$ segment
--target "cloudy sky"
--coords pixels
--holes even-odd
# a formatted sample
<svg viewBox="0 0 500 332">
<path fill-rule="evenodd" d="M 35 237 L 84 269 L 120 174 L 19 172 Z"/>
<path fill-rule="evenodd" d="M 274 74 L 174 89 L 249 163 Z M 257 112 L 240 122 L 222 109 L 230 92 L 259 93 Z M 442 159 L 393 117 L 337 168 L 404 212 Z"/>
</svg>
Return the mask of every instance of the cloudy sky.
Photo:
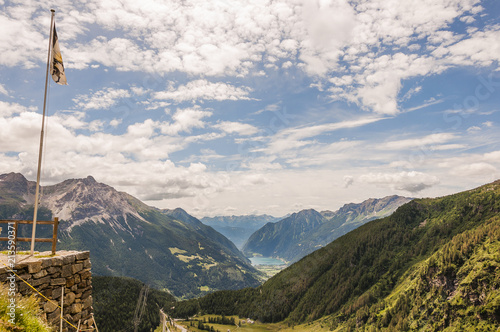
<svg viewBox="0 0 500 332">
<path fill-rule="evenodd" d="M 335 210 L 345 203 L 394 194 L 416 197 L 433 197 L 465 190 L 500 178 L 500 1 L 469 0 L 164 0 L 0 1 L 0 173 L 20 172 L 33 181 L 36 175 L 51 8 L 56 10 L 55 19 L 69 86 L 49 85 L 47 136 L 41 184 L 53 184 L 69 178 L 92 177 L 135 196 L 151 205 L 163 208 L 181 207 L 196 216 L 266 213 L 277 216 L 307 208 Z"/>
</svg>

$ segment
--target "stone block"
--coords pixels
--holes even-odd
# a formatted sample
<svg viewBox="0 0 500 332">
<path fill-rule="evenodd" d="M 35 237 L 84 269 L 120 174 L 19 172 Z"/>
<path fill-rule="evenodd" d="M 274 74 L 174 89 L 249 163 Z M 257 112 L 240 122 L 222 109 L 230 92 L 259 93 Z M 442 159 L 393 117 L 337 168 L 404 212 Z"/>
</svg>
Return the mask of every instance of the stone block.
<svg viewBox="0 0 500 332">
<path fill-rule="evenodd" d="M 75 257 L 76 259 L 75 255 L 69 255 L 67 256 L 63 256 L 63 264 L 66 265 L 73 264 L 75 261 Z"/>
<path fill-rule="evenodd" d="M 92 289 L 90 289 L 86 291 L 82 294 L 81 298 L 84 300 L 88 298 L 90 295 L 91 297 L 92 292 Z"/>
<path fill-rule="evenodd" d="M 40 292 L 44 295 L 44 296 L 48 298 L 52 298 L 52 294 L 53 292 L 52 288 L 48 288 Z"/>
<path fill-rule="evenodd" d="M 38 290 L 40 291 L 45 290 L 51 288 L 50 285 L 50 283 L 46 283 L 42 284 L 38 286 L 37 287 Z"/>
<path fill-rule="evenodd" d="M 80 303 L 75 303 L 71 305 L 70 312 L 72 314 L 80 313 L 82 310 L 82 304 Z"/>
<path fill-rule="evenodd" d="M 50 322 L 48 323 L 53 323 L 57 321 L 58 323 L 60 316 L 60 308 L 57 308 L 56 310 L 51 313 L 47 314 L 47 320 Z"/>
<path fill-rule="evenodd" d="M 60 273 L 61 271 L 61 267 L 59 266 L 52 266 L 48 268 L 47 269 L 48 273 L 52 275 L 53 274 Z"/>
<path fill-rule="evenodd" d="M 53 286 L 58 286 L 65 285 L 66 283 L 66 279 L 64 278 L 53 278 L 55 279 L 51 279 L 50 284 Z"/>
<path fill-rule="evenodd" d="M 74 314 L 73 317 L 72 316 L 74 322 L 78 322 L 78 319 L 79 321 L 82 317 L 81 312 L 80 313 Z"/>
<path fill-rule="evenodd" d="M 83 307 L 84 309 L 88 309 L 92 306 L 93 302 L 93 300 L 92 296 L 90 296 L 86 298 L 83 302 Z"/>
<path fill-rule="evenodd" d="M 91 263 L 90 259 L 87 259 L 83 261 L 83 267 L 85 268 L 89 268 L 91 267 Z"/>
<path fill-rule="evenodd" d="M 43 268 L 40 272 L 33 274 L 33 278 L 36 279 L 38 279 L 44 277 L 48 275 L 48 272 L 44 269 Z"/>
<path fill-rule="evenodd" d="M 15 270 L 19 271 L 17 272 L 22 272 L 19 270 L 26 269 L 27 272 L 27 268 L 29 264 L 28 262 L 22 262 L 18 263 L 16 262 L 15 266 Z"/>
<path fill-rule="evenodd" d="M 66 305 L 70 305 L 74 303 L 75 301 L 75 293 L 71 292 L 70 292 L 66 294 L 65 295 L 64 304 Z"/>
<path fill-rule="evenodd" d="M 90 286 L 88 286 L 84 288 L 79 288 L 77 289 L 77 293 L 83 293 L 87 291 L 92 289 L 92 287 Z"/>
<path fill-rule="evenodd" d="M 75 283 L 75 282 L 74 278 L 68 278 L 66 283 L 66 287 L 71 288 Z"/>
<path fill-rule="evenodd" d="M 29 291 L 33 291 L 32 290 L 28 285 L 24 283 L 19 283 L 21 284 L 18 284 L 17 288 L 17 292 L 18 292 L 24 295 L 25 294 Z"/>
<path fill-rule="evenodd" d="M 81 282 L 81 278 L 79 274 L 76 274 L 74 277 L 75 283 L 77 284 Z"/>
<path fill-rule="evenodd" d="M 80 260 L 84 260 L 89 258 L 90 256 L 90 252 L 88 251 L 84 251 L 86 252 L 81 252 L 76 254 L 76 259 Z"/>
<path fill-rule="evenodd" d="M 57 256 L 52 258 L 52 266 L 62 266 L 63 264 L 63 257 L 62 257 Z"/>
<path fill-rule="evenodd" d="M 33 274 L 41 271 L 42 268 L 40 260 L 35 262 L 30 262 L 30 264 L 28 266 L 28 272 L 31 274 Z"/>
<path fill-rule="evenodd" d="M 72 275 L 73 274 L 72 269 L 72 265 L 63 265 L 61 271 L 61 277 L 66 278 Z"/>
<path fill-rule="evenodd" d="M 41 264 L 43 270 L 44 269 L 48 267 L 52 266 L 52 258 L 45 258 L 41 260 Z"/>
<path fill-rule="evenodd" d="M 72 267 L 72 274 L 74 274 L 78 273 L 78 272 L 83 270 L 83 264 L 79 263 L 75 264 L 73 264 Z"/>
<path fill-rule="evenodd" d="M 54 288 L 52 292 L 53 293 L 52 296 L 53 299 L 57 299 L 61 297 L 62 292 L 62 288 L 60 287 L 56 287 L 58 288 Z"/>
<path fill-rule="evenodd" d="M 56 303 L 52 302 L 46 302 L 43 306 L 43 311 L 46 313 L 51 313 L 58 309 L 58 305 Z"/>
<path fill-rule="evenodd" d="M 21 274 L 17 273 L 17 275 L 18 275 L 20 279 L 27 280 L 31 278 L 31 274 L 25 273 Z M 9 274 L 10 276 L 10 273 Z"/>
<path fill-rule="evenodd" d="M 89 271 L 82 270 L 84 271 L 82 272 L 80 272 L 81 278 L 83 280 L 89 279 L 91 277 L 91 273 L 89 268 Z"/>
<path fill-rule="evenodd" d="M 33 280 L 28 280 L 26 281 L 32 285 L 32 286 L 36 287 L 42 284 L 49 283 L 51 282 L 51 277 L 49 276 L 45 276 L 45 277 Z"/>
</svg>

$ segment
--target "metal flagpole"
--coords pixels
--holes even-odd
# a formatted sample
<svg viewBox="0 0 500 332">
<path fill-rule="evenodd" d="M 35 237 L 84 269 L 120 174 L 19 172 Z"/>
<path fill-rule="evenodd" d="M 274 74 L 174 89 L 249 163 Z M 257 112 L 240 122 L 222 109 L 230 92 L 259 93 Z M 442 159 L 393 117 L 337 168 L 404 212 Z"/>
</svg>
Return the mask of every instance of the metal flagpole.
<svg viewBox="0 0 500 332">
<path fill-rule="evenodd" d="M 54 19 L 55 10 L 51 8 L 51 19 L 50 30 L 49 45 L 47 63 L 46 73 L 45 88 L 43 110 L 42 121 L 42 125 L 40 138 L 40 142 L 38 164 L 37 175 L 36 188 L 34 210 L 33 223 L 32 234 L 31 247 L 30 256 L 34 255 L 35 238 L 36 230 L 36 225 L 38 209 L 39 199 L 39 194 L 40 180 L 42 159 L 44 134 L 45 118 L 46 111 L 47 91 L 50 62 L 53 41 Z"/>
</svg>

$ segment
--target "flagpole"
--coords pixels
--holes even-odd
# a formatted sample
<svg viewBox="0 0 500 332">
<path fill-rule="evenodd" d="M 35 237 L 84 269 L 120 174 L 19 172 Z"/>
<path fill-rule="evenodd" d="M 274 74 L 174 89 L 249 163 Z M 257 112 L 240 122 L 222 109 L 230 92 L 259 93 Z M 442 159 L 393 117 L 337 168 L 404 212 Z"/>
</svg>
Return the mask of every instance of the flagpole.
<svg viewBox="0 0 500 332">
<path fill-rule="evenodd" d="M 36 230 L 37 214 L 38 214 L 39 196 L 40 181 L 42 160 L 43 149 L 44 131 L 46 110 L 47 92 L 49 71 L 50 65 L 50 60 L 53 40 L 54 20 L 55 10 L 51 8 L 51 20 L 50 27 L 49 44 L 47 62 L 46 74 L 45 87 L 43 108 L 42 123 L 41 131 L 38 164 L 37 175 L 36 188 L 34 208 L 33 223 L 32 234 L 31 247 L 30 256 L 34 255 L 34 251 Z"/>
</svg>

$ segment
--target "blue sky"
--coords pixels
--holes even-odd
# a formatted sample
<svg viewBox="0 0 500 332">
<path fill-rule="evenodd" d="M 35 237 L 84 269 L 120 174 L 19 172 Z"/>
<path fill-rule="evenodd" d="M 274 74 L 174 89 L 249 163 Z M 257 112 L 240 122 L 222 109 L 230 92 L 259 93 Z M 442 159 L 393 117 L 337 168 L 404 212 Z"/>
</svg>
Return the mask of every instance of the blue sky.
<svg viewBox="0 0 500 332">
<path fill-rule="evenodd" d="M 395 194 L 414 197 L 433 197 L 465 190 L 500 178 L 500 69 L 500 5 L 499 1 L 459 0 L 389 1 L 385 0 L 191 1 L 146 0 L 142 1 L 0 1 L 0 50 L 0 173 L 20 172 L 30 179 L 35 180 L 51 7 L 56 10 L 55 19 L 69 86 L 50 84 L 47 135 L 41 184 L 49 185 L 66 179 L 93 176 L 99 181 L 136 196 L 150 205 L 165 208 L 181 207 L 196 216 L 266 213 L 279 216 L 306 208 L 335 210 L 346 203 Z"/>
</svg>

